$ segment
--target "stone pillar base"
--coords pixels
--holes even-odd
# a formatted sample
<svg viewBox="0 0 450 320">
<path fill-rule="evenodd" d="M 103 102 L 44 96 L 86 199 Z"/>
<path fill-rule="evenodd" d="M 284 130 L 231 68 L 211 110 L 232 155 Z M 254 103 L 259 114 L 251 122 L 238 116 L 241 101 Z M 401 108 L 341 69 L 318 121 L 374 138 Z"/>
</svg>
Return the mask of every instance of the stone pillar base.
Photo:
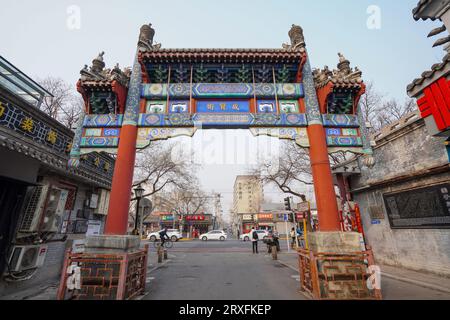
<svg viewBox="0 0 450 320">
<path fill-rule="evenodd" d="M 360 242 L 360 234 L 356 232 L 341 232 L 315 232 L 307 234 L 309 249 L 315 253 L 334 253 L 338 254 L 342 253 L 359 252 L 364 251 L 364 247 L 363 249 Z"/>
<path fill-rule="evenodd" d="M 144 249 L 140 249 L 140 238 L 137 236 L 124 236 L 100 235 L 98 236 L 91 236 L 86 238 L 85 249 L 83 253 L 72 253 L 70 249 L 67 251 L 61 275 L 60 286 L 58 291 L 57 300 L 129 300 L 145 292 L 148 251 L 148 244 Z"/>
<path fill-rule="evenodd" d="M 316 232 L 308 234 L 308 238 L 309 250 L 302 249 L 298 250 L 301 284 L 301 290 L 309 293 L 316 299 L 338 299 L 342 300 L 365 299 L 381 299 L 381 292 L 380 288 L 369 288 L 367 281 L 372 275 L 368 266 L 374 265 L 373 254 L 371 250 L 365 250 L 360 241 L 360 234 L 355 232 Z"/>
<path fill-rule="evenodd" d="M 96 235 L 94 236 L 90 236 L 86 238 L 85 247 L 85 253 L 111 254 L 116 253 L 129 253 L 138 251 L 140 246 L 140 236 L 122 235 Z"/>
</svg>

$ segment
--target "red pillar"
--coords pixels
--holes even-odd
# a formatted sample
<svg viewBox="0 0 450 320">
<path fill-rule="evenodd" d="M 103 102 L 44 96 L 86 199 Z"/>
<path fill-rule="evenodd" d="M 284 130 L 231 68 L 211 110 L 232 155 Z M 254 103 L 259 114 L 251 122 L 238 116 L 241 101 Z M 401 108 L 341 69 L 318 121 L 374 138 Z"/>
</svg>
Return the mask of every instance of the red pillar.
<svg viewBox="0 0 450 320">
<path fill-rule="evenodd" d="M 319 124 L 313 124 L 307 127 L 310 143 L 310 159 L 314 184 L 315 194 L 317 205 L 319 220 L 320 232 L 333 231 L 341 231 L 340 225 L 338 208 L 329 158 L 325 132 L 323 126 Z"/>
<path fill-rule="evenodd" d="M 129 205 L 130 205 L 136 151 L 137 127 L 132 125 L 124 125 L 121 130 L 120 139 L 115 166 L 109 205 L 109 209 L 104 233 L 110 235 L 126 235 L 128 226 Z"/>
</svg>

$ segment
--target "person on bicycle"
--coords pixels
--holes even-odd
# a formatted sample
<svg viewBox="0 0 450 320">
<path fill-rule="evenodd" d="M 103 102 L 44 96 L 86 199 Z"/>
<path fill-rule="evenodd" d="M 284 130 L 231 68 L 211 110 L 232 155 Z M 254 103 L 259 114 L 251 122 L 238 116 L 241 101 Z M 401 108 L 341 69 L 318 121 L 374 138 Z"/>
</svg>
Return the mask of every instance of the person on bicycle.
<svg viewBox="0 0 450 320">
<path fill-rule="evenodd" d="M 161 241 L 161 246 L 164 246 L 164 244 L 167 237 L 167 240 L 170 240 L 169 235 L 168 237 L 167 232 L 168 228 L 166 226 L 164 229 L 159 232 L 160 237 Z"/>
</svg>

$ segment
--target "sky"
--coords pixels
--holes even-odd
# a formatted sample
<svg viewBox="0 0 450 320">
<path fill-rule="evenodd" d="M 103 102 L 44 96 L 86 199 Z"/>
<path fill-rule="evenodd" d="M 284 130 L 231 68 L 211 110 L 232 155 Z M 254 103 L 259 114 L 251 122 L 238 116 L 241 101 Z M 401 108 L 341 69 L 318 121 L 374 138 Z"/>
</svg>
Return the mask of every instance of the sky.
<svg viewBox="0 0 450 320">
<path fill-rule="evenodd" d="M 374 82 L 376 89 L 387 97 L 402 100 L 406 98 L 406 86 L 434 63 L 440 62 L 444 54 L 441 48 L 431 48 L 436 39 L 427 39 L 427 35 L 432 28 L 440 26 L 439 22 L 415 22 L 411 12 L 418 0 L 260 0 L 229 0 L 225 1 L 203 0 L 132 0 L 128 1 L 110 0 L 70 0 L 10 1 L 0 0 L 0 54 L 32 78 L 59 77 L 74 85 L 79 77 L 79 71 L 102 51 L 106 51 L 105 60 L 107 67 L 112 67 L 118 62 L 122 67 L 131 65 L 135 53 L 140 25 L 151 22 L 156 31 L 155 41 L 162 43 L 162 48 L 281 48 L 282 43 L 289 42 L 288 31 L 293 23 L 303 27 L 308 52 L 313 67 L 328 66 L 335 69 L 338 60 L 339 51 L 362 71 L 364 80 Z M 248 131 L 215 131 L 195 135 L 192 140 L 208 145 L 208 152 L 216 154 L 216 161 L 206 160 L 201 162 L 200 178 L 205 189 L 224 193 L 223 205 L 225 213 L 229 210 L 232 199 L 232 191 L 235 175 L 247 173 L 249 164 L 254 160 L 249 155 L 240 161 L 226 161 L 224 155 L 242 153 L 249 148 L 236 146 L 233 141 L 245 141 L 250 145 L 261 143 L 266 146 L 276 144 L 271 138 L 253 138 Z M 267 196 L 275 202 L 282 202 L 282 196 L 273 188 L 266 188 Z M 277 154 L 276 148 L 272 148 L 271 154 Z M 173 139 L 184 142 L 187 138 Z"/>
</svg>

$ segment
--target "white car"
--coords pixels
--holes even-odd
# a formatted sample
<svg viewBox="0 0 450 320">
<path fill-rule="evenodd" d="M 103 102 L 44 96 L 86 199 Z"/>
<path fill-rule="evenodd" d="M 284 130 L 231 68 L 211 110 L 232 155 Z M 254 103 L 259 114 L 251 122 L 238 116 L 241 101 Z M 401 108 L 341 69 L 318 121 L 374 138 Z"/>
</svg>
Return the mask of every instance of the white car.
<svg viewBox="0 0 450 320">
<path fill-rule="evenodd" d="M 256 231 L 258 235 L 258 240 L 262 241 L 263 240 L 269 236 L 269 232 L 266 230 L 256 230 Z M 247 241 L 248 241 L 252 240 L 251 233 L 250 231 L 249 233 L 240 235 L 240 240 Z"/>
<path fill-rule="evenodd" d="M 168 237 L 174 242 L 178 241 L 178 240 L 183 238 L 179 230 L 177 229 L 168 229 L 167 232 Z M 152 241 L 159 240 L 160 240 L 160 236 L 159 234 L 162 230 L 159 231 L 151 233 L 147 236 L 147 239 Z"/>
<path fill-rule="evenodd" d="M 199 238 L 200 239 L 204 241 L 212 240 L 216 240 L 225 241 L 227 238 L 227 234 L 222 230 L 212 230 L 207 233 L 203 234 L 200 235 Z"/>
</svg>

